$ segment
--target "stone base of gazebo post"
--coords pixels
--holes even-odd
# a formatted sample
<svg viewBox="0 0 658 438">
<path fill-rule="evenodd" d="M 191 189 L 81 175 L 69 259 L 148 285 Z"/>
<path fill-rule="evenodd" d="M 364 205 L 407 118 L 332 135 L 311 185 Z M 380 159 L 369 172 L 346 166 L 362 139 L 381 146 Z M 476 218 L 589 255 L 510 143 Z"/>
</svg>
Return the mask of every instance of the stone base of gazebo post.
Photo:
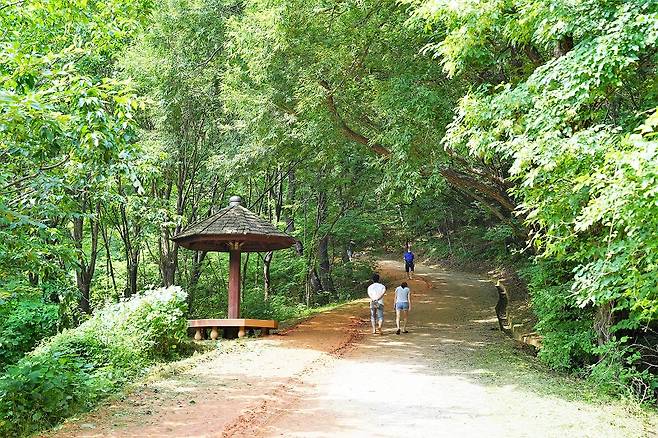
<svg viewBox="0 0 658 438">
<path fill-rule="evenodd" d="M 260 335 L 265 336 L 269 334 L 270 330 L 278 328 L 278 322 L 273 320 L 239 319 L 206 319 L 188 320 L 188 327 L 195 329 L 195 340 L 200 341 L 204 339 L 206 330 L 211 328 L 210 338 L 215 341 L 219 329 L 221 329 L 223 338 L 233 339 L 236 337 L 244 337 L 249 329 L 260 330 Z"/>
</svg>

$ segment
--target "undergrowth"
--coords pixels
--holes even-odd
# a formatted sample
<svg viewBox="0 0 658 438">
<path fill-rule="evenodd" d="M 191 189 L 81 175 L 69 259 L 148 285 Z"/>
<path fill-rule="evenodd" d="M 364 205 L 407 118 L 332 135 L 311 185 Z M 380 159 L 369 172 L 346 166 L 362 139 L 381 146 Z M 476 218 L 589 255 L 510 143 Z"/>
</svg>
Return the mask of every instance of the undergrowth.
<svg viewBox="0 0 658 438">
<path fill-rule="evenodd" d="M 51 338 L 13 365 L 8 367 L 5 374 L 0 378 L 0 436 L 24 436 L 55 425 L 65 417 L 88 409 L 141 373 L 145 367 L 158 361 L 177 357 L 179 346 L 186 338 L 186 322 L 183 316 L 186 295 L 180 288 L 172 287 L 149 291 L 125 301 L 103 308 L 75 329 L 66 330 Z"/>
</svg>

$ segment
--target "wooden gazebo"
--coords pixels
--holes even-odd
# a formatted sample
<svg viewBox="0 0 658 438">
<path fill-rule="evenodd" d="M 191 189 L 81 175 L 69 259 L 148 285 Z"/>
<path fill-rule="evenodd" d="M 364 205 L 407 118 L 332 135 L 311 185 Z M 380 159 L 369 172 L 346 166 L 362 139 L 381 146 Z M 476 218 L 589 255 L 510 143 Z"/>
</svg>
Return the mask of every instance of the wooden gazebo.
<svg viewBox="0 0 658 438">
<path fill-rule="evenodd" d="M 219 328 L 237 328 L 239 337 L 244 336 L 245 329 L 254 328 L 260 329 L 264 333 L 268 333 L 269 329 L 277 327 L 277 321 L 265 320 L 240 319 L 241 252 L 264 252 L 291 247 L 295 241 L 291 236 L 278 230 L 271 224 L 241 205 L 241 199 L 238 195 L 230 198 L 229 206 L 220 210 L 208 218 L 191 225 L 172 239 L 185 248 L 200 251 L 210 251 L 229 252 L 228 318 L 222 319 L 190 320 L 187 325 L 196 328 L 195 339 L 202 339 L 202 328 L 211 328 L 211 339 L 217 339 Z M 225 334 L 234 335 L 225 330 Z"/>
</svg>

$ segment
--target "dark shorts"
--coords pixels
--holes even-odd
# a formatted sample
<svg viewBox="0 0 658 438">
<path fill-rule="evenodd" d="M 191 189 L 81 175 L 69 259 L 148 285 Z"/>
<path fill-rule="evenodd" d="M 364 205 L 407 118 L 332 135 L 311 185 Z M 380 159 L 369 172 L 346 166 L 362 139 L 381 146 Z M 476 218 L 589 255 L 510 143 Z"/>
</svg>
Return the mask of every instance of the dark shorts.
<svg viewBox="0 0 658 438">
<path fill-rule="evenodd" d="M 412 260 L 411 262 L 405 261 L 405 272 L 414 272 L 414 263 Z"/>
</svg>

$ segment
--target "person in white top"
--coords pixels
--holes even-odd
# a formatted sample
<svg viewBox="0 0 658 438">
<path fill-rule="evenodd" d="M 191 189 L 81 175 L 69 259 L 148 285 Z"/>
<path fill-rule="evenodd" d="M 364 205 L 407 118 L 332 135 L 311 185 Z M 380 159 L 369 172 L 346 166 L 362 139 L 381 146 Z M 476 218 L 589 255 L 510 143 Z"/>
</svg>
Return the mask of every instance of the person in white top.
<svg viewBox="0 0 658 438">
<path fill-rule="evenodd" d="M 399 335 L 401 330 L 400 329 L 400 322 L 401 312 L 403 315 L 403 324 L 402 328 L 404 333 L 408 333 L 406 328 L 408 319 L 408 313 L 411 308 L 410 290 L 406 282 L 402 282 L 400 286 L 396 288 L 395 293 L 395 301 L 394 306 L 396 313 L 396 325 L 397 329 L 396 334 Z"/>
<path fill-rule="evenodd" d="M 383 298 L 386 292 L 386 287 L 380 283 L 380 277 L 376 272 L 372 278 L 372 284 L 368 287 L 367 292 L 370 299 L 370 307 L 372 330 L 373 335 L 378 332 L 381 336 L 382 332 L 384 308 L 384 300 Z M 377 326 L 375 325 L 377 320 Z"/>
</svg>

